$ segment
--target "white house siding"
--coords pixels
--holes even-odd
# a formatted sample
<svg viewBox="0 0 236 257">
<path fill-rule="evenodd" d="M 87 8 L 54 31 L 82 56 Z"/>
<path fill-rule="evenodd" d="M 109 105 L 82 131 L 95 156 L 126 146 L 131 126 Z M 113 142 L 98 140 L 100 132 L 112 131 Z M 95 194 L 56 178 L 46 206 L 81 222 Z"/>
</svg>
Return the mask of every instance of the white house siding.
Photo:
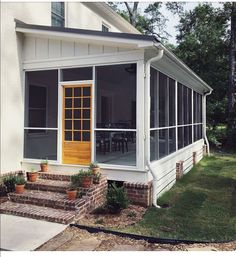
<svg viewBox="0 0 236 257">
<path fill-rule="evenodd" d="M 202 139 L 172 154 L 150 164 L 157 177 L 157 196 L 160 197 L 163 193 L 167 191 L 175 184 L 176 180 L 176 163 L 179 161 L 184 161 L 183 165 L 183 169 L 184 173 L 185 174 L 189 172 L 193 166 L 193 152 L 197 152 L 197 156 L 196 161 L 198 162 L 202 159 L 203 155 L 203 146 L 204 142 L 203 139 Z"/>
<path fill-rule="evenodd" d="M 102 26 L 103 23 L 108 26 L 110 32 L 121 32 L 120 30 L 116 28 L 113 24 L 110 23 L 104 18 L 95 13 L 90 9 L 82 3 L 76 2 L 66 2 L 66 8 L 65 8 L 67 20 L 66 22 L 66 26 L 72 28 L 77 28 L 93 30 L 101 30 Z"/>
<path fill-rule="evenodd" d="M 50 10 L 50 3 L 1 3 L 1 145 L 0 168 L 1 172 L 19 169 L 23 154 L 23 113 L 24 109 L 23 102 L 22 71 L 21 73 L 22 38 L 20 35 L 16 35 L 14 18 L 22 20 L 26 22 L 47 25 L 51 21 Z"/>
<path fill-rule="evenodd" d="M 51 2 L 42 2 L 44 3 L 33 2 L 11 3 L 9 2 L 1 3 L 1 83 L 1 107 L 0 111 L 1 121 L 1 135 L 0 172 L 6 172 L 13 170 L 20 169 L 23 156 L 23 126 L 24 108 L 23 97 L 24 93 L 23 86 L 22 56 L 23 36 L 15 31 L 15 24 L 14 19 L 20 20 L 26 23 L 40 25 L 51 25 Z M 24 59 L 31 60 L 33 56 L 38 59 L 51 59 L 57 57 L 85 55 L 90 53 L 95 50 L 87 45 L 80 44 L 76 44 L 69 42 L 62 43 L 57 41 L 48 41 L 42 38 L 25 40 L 24 49 Z M 66 24 L 75 27 L 80 25 L 87 29 L 101 30 L 101 25 L 102 21 L 106 22 L 103 18 L 94 13 L 89 9 L 80 3 L 66 3 Z M 78 24 L 79 20 L 75 20 L 75 16 L 80 20 L 81 15 L 88 18 L 84 23 Z M 108 52 L 112 51 L 115 49 L 103 47 L 101 51 Z M 111 27 L 111 31 L 118 31 L 115 26 L 108 23 Z M 37 49 L 31 47 L 37 42 Z M 94 15 L 97 19 L 92 19 Z M 86 27 L 86 22 L 88 22 Z"/>
</svg>

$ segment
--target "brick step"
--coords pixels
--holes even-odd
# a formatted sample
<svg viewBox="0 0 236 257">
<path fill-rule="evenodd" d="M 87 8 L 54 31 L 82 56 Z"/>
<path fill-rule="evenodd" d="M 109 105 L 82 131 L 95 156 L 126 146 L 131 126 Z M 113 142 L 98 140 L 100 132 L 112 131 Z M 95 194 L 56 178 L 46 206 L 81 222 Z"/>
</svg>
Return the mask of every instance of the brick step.
<svg viewBox="0 0 236 257">
<path fill-rule="evenodd" d="M 26 217 L 36 219 L 45 220 L 50 222 L 54 222 L 58 223 L 67 224 L 71 223 L 74 220 L 75 216 L 75 212 L 73 211 L 69 211 L 61 210 L 45 207 L 28 204 L 17 203 L 9 201 L 5 202 L 0 205 L 0 213 L 6 214 L 10 214 L 18 216 Z"/>
<path fill-rule="evenodd" d="M 68 199 L 66 194 L 62 193 L 54 192 L 50 192 L 31 190 L 25 190 L 23 194 L 9 193 L 10 200 L 14 202 L 27 204 L 31 204 L 41 206 L 67 210 L 79 210 L 79 207 L 83 205 L 85 202 L 85 200 L 81 198 L 77 198 L 76 200 L 70 200 Z"/>
<path fill-rule="evenodd" d="M 71 176 L 77 173 L 75 172 L 67 172 L 67 174 L 62 174 L 58 172 L 48 171 L 50 172 L 39 172 L 38 175 L 39 173 L 39 178 L 44 179 L 51 180 L 66 181 L 70 181 Z"/>
<path fill-rule="evenodd" d="M 49 191 L 62 193 L 66 193 L 66 189 L 70 186 L 70 182 L 68 181 L 51 180 L 43 179 L 39 179 L 35 182 L 30 182 L 28 181 L 25 186 L 26 189 L 32 190 Z"/>
</svg>

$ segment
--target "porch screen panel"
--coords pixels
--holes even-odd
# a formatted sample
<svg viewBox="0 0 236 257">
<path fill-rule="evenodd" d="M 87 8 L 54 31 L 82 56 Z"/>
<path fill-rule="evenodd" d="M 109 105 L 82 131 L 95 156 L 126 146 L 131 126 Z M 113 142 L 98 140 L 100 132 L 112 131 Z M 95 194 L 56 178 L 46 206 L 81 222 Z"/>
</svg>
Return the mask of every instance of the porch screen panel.
<svg viewBox="0 0 236 257">
<path fill-rule="evenodd" d="M 194 141 L 197 141 L 201 139 L 202 137 L 203 122 L 202 119 L 202 95 L 196 92 L 194 92 L 193 95 L 193 109 L 194 119 L 193 117 L 194 122 L 193 129 L 194 135 L 193 137 Z"/>
<path fill-rule="evenodd" d="M 150 75 L 150 97 L 151 101 L 150 124 L 150 160 L 152 161 L 157 160 L 164 157 L 168 155 L 176 150 L 176 130 L 175 126 L 176 122 L 175 112 L 176 108 L 176 103 L 175 96 L 176 92 L 175 85 L 175 81 L 164 74 L 151 67 Z"/>
<path fill-rule="evenodd" d="M 130 63 L 131 64 L 114 65 L 100 66 L 96 68 L 96 83 L 95 87 L 96 93 L 96 110 L 95 133 L 96 142 L 95 157 L 97 162 L 107 164 L 131 166 L 136 166 L 136 64 Z"/>
<path fill-rule="evenodd" d="M 37 159 L 42 159 L 57 160 L 57 142 L 58 102 L 58 75 L 57 70 L 52 70 L 48 71 L 42 71 L 26 72 L 25 97 L 25 110 L 24 133 L 24 158 Z"/>
<path fill-rule="evenodd" d="M 178 109 L 178 126 L 177 124 L 178 130 L 178 149 L 180 149 L 187 146 L 192 143 L 192 125 L 193 127 L 192 120 L 192 89 L 191 89 L 184 85 L 180 83 L 179 82 L 177 87 L 178 92 L 177 99 L 178 105 L 177 103 Z"/>
</svg>

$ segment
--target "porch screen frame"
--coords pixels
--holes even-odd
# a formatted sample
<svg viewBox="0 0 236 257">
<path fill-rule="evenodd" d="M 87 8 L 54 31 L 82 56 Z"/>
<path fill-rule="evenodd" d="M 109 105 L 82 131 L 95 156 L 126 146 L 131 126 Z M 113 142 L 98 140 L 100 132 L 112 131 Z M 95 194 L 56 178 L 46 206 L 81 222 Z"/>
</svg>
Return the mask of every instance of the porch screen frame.
<svg viewBox="0 0 236 257">
<path fill-rule="evenodd" d="M 48 159 L 49 162 L 53 164 L 57 164 L 58 163 L 60 159 L 58 145 L 59 147 L 59 132 L 60 134 L 59 125 L 59 109 L 57 115 L 58 115 L 57 120 L 57 128 L 53 127 L 31 127 L 25 126 L 25 118 L 26 113 L 25 109 L 26 91 L 26 83 L 29 81 L 26 81 L 26 74 L 27 72 L 40 71 L 47 71 L 56 70 L 57 72 L 57 81 L 58 85 L 59 85 L 60 73 L 60 69 L 56 69 L 50 68 L 52 69 L 45 68 L 47 69 L 39 69 L 41 70 L 35 69 L 31 69 L 25 70 L 24 69 L 22 78 L 23 82 L 23 101 L 24 105 L 23 118 L 23 132 L 22 136 L 23 140 L 23 161 L 30 162 L 36 162 L 40 163 L 42 159 L 26 158 L 24 156 L 24 151 L 25 143 L 24 145 L 25 135 L 25 131 L 28 130 L 41 130 L 45 132 L 41 133 L 29 133 L 30 137 L 41 137 L 39 136 L 44 135 L 49 131 L 57 131 L 57 156 L 56 160 L 52 160 Z M 47 111 L 48 103 L 48 92 L 47 90 L 46 109 Z M 44 85 L 34 83 L 33 85 L 38 86 L 45 87 Z M 58 105 L 57 107 L 59 108 L 59 87 L 58 88 Z M 47 121 L 48 115 L 46 110 L 46 112 L 46 124 L 47 126 Z"/>
<path fill-rule="evenodd" d="M 129 129 L 107 128 L 97 128 L 96 123 L 96 113 L 97 113 L 95 109 L 96 105 L 96 96 L 97 89 L 95 84 L 94 89 L 95 87 L 94 94 L 95 96 L 93 100 L 93 109 L 94 114 L 93 119 L 93 135 L 95 140 L 95 133 L 100 131 L 101 132 L 110 132 L 135 132 L 136 140 L 136 165 L 122 165 L 116 164 L 98 163 L 101 167 L 108 168 L 114 168 L 114 167 L 132 170 L 132 169 L 136 169 L 143 168 L 144 166 L 143 161 L 144 159 L 139 155 L 140 151 L 139 147 L 141 147 L 139 138 L 138 129 L 137 129 L 140 125 L 137 118 L 137 113 L 139 112 L 139 108 L 141 108 L 139 101 L 140 101 L 139 96 L 140 95 L 139 88 L 140 86 L 138 81 L 140 80 L 140 75 L 138 70 L 140 69 L 141 62 L 137 61 L 131 61 L 127 62 L 121 62 L 111 63 L 96 65 L 93 66 L 93 78 L 95 83 L 96 83 L 96 67 L 103 66 L 109 66 L 127 64 L 136 64 L 136 129 Z M 96 148 L 96 144 L 93 140 L 93 149 L 92 153 L 93 161 L 98 161 L 95 158 Z"/>
<path fill-rule="evenodd" d="M 155 111 L 159 114 L 159 77 L 160 72 L 166 76 L 167 76 L 167 89 L 168 87 L 167 93 L 169 93 L 169 79 L 171 79 L 175 81 L 175 125 L 171 126 L 169 126 L 159 127 L 159 116 L 160 115 L 157 115 L 157 122 L 158 122 L 157 126 L 155 126 L 151 127 L 151 108 L 148 114 L 150 116 L 149 133 L 149 149 L 151 152 L 150 136 L 152 131 L 156 131 L 159 133 L 160 130 L 169 129 L 175 128 L 175 141 L 176 147 L 175 151 L 172 152 L 160 158 L 159 145 L 159 141 L 158 142 L 157 140 L 158 157 L 157 159 L 151 160 L 151 155 L 150 153 L 149 160 L 152 164 L 153 163 L 168 157 L 171 155 L 175 154 L 180 150 L 181 150 L 198 141 L 203 139 L 203 133 L 200 135 L 202 135 L 200 139 L 194 140 L 195 137 L 194 132 L 195 134 L 194 126 L 201 125 L 201 132 L 203 128 L 203 109 L 202 105 L 203 99 L 203 95 L 192 88 L 185 85 L 174 78 L 157 69 L 155 66 L 151 65 L 150 69 L 153 68 L 157 73 L 157 82 L 156 86 L 157 88 L 157 92 L 155 96 L 156 98 L 157 103 L 157 107 L 158 109 Z M 192 123 L 184 124 L 184 112 L 182 116 L 183 124 L 179 124 L 178 121 L 178 106 L 179 100 L 178 95 L 178 91 L 179 83 L 182 87 L 186 87 L 189 90 L 191 90 L 191 119 Z M 192 138 L 192 142 L 189 144 L 180 148 L 178 146 L 178 128 L 183 128 L 188 126 L 189 128 L 191 125 Z M 195 122 L 196 117 L 194 111 L 196 108 L 200 108 L 201 112 L 201 113 L 197 115 L 200 115 L 200 122 Z M 166 113 L 168 113 L 167 121 L 169 122 L 169 97 L 166 99 L 168 99 L 166 105 L 168 106 L 167 109 Z M 195 106 L 194 97 L 194 93 L 200 97 L 197 101 L 197 106 Z M 168 133 L 167 132 L 169 138 L 169 131 Z M 158 140 L 159 140 L 159 136 L 158 135 Z M 169 149 L 169 145 L 167 148 Z M 182 101 L 183 103 L 183 98 Z M 184 137 L 184 132 L 183 135 Z"/>
<path fill-rule="evenodd" d="M 35 129 L 52 130 L 57 131 L 57 160 L 48 160 L 51 164 L 66 165 L 62 163 L 62 101 L 63 91 L 62 85 L 77 83 L 81 83 L 88 82 L 92 84 L 92 112 L 91 135 L 91 161 L 94 162 L 95 160 L 95 149 L 96 145 L 94 141 L 96 131 L 104 130 L 102 129 L 96 128 L 95 123 L 96 119 L 95 100 L 96 102 L 95 72 L 95 68 L 99 66 L 104 66 L 124 64 L 136 64 L 137 71 L 136 73 L 136 129 L 130 129 L 126 131 L 132 131 L 136 133 L 136 165 L 132 166 L 112 164 L 98 163 L 102 168 L 124 170 L 144 170 L 145 166 L 144 161 L 144 144 L 143 140 L 144 126 L 144 82 L 143 77 L 144 71 L 143 60 L 139 60 L 135 59 L 135 60 L 106 63 L 91 65 L 88 64 L 84 65 L 69 66 L 57 68 L 53 68 L 37 69 L 38 68 L 27 69 L 23 71 L 23 91 L 24 89 L 23 100 L 25 104 L 26 72 L 35 71 L 57 70 L 58 74 L 58 113 L 57 122 L 58 120 L 57 128 L 48 127 L 44 128 L 31 128 L 23 126 L 23 139 L 25 129 Z M 82 68 L 84 67 L 92 67 L 93 70 L 92 75 L 92 80 L 80 81 L 62 81 L 62 70 L 70 68 Z M 26 158 L 22 157 L 23 161 L 28 162 L 36 163 L 40 163 L 41 159 Z M 84 167 L 84 165 L 74 165 L 70 165 L 71 166 L 80 167 Z M 25 111 L 23 115 L 25 121 Z M 112 131 L 118 130 L 120 129 L 112 129 Z M 139 120 L 137 117 L 138 112 L 139 114 Z M 127 129 L 122 129 L 120 130 L 124 131 Z"/>
</svg>

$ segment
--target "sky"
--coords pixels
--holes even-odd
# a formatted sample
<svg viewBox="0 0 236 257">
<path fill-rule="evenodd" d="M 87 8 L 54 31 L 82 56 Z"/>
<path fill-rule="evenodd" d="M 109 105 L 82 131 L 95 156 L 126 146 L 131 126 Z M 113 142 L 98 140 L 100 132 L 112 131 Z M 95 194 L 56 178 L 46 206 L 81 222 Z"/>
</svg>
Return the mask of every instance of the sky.
<svg viewBox="0 0 236 257">
<path fill-rule="evenodd" d="M 177 32 L 175 27 L 178 23 L 179 22 L 179 18 L 178 15 L 174 15 L 163 6 L 165 5 L 163 5 L 161 10 L 163 14 L 168 20 L 166 23 L 166 31 L 171 35 L 168 39 L 169 43 L 176 45 L 177 44 L 176 40 L 176 36 Z M 198 1 L 199 2 L 194 1 L 196 2 L 186 2 L 186 5 L 185 3 L 184 8 L 186 11 L 194 9 L 200 2 Z M 139 8 L 144 9 L 152 2 L 150 2 L 143 1 L 139 3 Z M 220 2 L 212 2 L 212 4 L 214 7 L 218 7 L 222 6 L 218 3 Z"/>
</svg>

